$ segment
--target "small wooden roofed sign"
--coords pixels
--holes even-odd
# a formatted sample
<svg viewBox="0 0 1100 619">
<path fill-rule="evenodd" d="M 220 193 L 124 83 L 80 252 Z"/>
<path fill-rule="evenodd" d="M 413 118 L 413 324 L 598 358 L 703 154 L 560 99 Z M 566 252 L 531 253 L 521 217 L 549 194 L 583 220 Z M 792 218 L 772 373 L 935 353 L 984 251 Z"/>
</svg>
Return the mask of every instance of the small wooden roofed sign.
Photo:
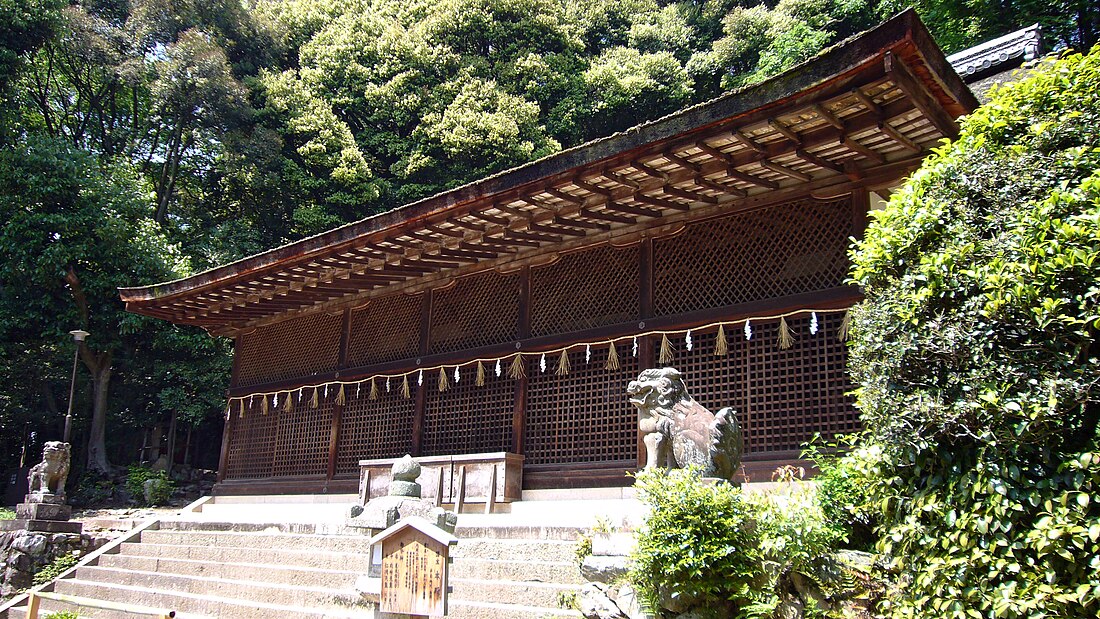
<svg viewBox="0 0 1100 619">
<path fill-rule="evenodd" d="M 458 539 L 446 531 L 421 518 L 413 516 L 403 519 L 372 537 L 370 541 L 372 547 L 381 546 L 381 589 L 379 601 L 379 611 L 387 613 L 406 614 L 416 616 L 442 616 L 447 614 L 449 558 L 450 547 L 458 543 Z"/>
<path fill-rule="evenodd" d="M 518 268 L 551 254 L 606 243 L 624 245 L 643 235 L 667 232 L 694 220 L 751 209 L 805 195 L 824 197 L 844 195 L 858 188 L 887 187 L 916 168 L 933 145 L 958 133 L 957 117 L 977 108 L 977 101 L 945 59 L 914 12 L 908 10 L 876 28 L 838 44 L 805 63 L 767 81 L 665 117 L 340 228 L 174 282 L 119 290 L 128 311 L 202 327 L 215 335 L 235 335 L 300 313 L 339 312 L 382 296 L 426 290 L 472 272 Z"/>
</svg>

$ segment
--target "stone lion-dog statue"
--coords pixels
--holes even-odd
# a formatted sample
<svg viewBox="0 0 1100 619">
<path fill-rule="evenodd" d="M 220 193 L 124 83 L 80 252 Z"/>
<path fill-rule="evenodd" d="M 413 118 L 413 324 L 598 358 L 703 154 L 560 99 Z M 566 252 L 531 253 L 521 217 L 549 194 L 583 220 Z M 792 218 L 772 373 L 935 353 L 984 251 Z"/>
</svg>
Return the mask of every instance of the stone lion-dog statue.
<svg viewBox="0 0 1100 619">
<path fill-rule="evenodd" d="M 70 462 L 70 444 L 57 441 L 45 442 L 43 454 L 43 461 L 30 469 L 28 476 L 29 487 L 28 492 L 32 494 L 51 494 L 63 497 L 65 493 L 65 486 L 69 472 Z"/>
<path fill-rule="evenodd" d="M 639 428 L 643 435 L 647 458 L 645 468 L 685 468 L 692 465 L 701 467 L 704 476 L 731 480 L 738 470 L 744 449 L 743 437 L 733 408 L 723 408 L 716 415 L 710 412 L 689 395 L 681 374 L 676 368 L 667 367 L 642 371 L 636 380 L 629 383 L 627 391 L 630 401 L 638 410 Z"/>
</svg>

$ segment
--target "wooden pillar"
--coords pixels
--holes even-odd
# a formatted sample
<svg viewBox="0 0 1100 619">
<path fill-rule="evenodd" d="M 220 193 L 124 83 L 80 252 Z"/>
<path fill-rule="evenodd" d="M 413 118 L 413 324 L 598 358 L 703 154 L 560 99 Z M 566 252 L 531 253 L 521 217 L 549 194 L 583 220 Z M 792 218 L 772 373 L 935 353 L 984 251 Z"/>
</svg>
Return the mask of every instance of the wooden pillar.
<svg viewBox="0 0 1100 619">
<path fill-rule="evenodd" d="M 854 190 L 851 195 L 852 221 L 852 236 L 857 239 L 862 239 L 868 221 L 870 206 L 870 196 L 868 191 L 865 187 L 861 187 Z"/>
<path fill-rule="evenodd" d="M 526 423 L 526 410 L 528 387 L 528 380 L 526 375 L 516 381 L 515 390 L 513 416 L 512 438 L 510 450 L 512 453 L 523 454 L 525 449 Z M 523 340 L 530 337 L 531 306 L 531 267 L 524 267 L 520 276 L 518 330 L 518 339 Z"/>
<path fill-rule="evenodd" d="M 330 434 L 326 480 L 332 480 L 335 474 L 338 455 L 338 447 L 342 423 L 342 416 L 344 404 L 335 403 L 333 407 Z M 339 342 L 338 359 L 337 367 L 342 369 L 346 366 L 351 326 L 351 310 L 346 308 L 343 312 L 341 334 Z M 339 379 L 339 370 L 336 375 Z"/>
<path fill-rule="evenodd" d="M 231 403 L 227 403 L 227 407 L 229 414 L 224 424 L 219 461 L 219 465 L 216 480 L 219 483 L 226 479 L 230 442 L 232 439 L 232 429 L 234 425 L 233 407 Z"/>
<path fill-rule="evenodd" d="M 643 241 L 640 246 L 639 293 L 639 308 L 641 323 L 653 316 L 654 278 L 654 244 L 652 239 L 647 237 Z M 638 342 L 639 348 L 638 353 L 639 369 L 643 370 L 655 367 L 656 359 L 654 341 L 652 337 L 639 337 Z M 639 428 L 637 438 L 637 463 L 639 468 L 644 467 L 646 460 L 646 450 L 643 440 L 643 435 Z"/>
<path fill-rule="evenodd" d="M 415 405 L 412 428 L 411 455 L 416 456 L 421 455 L 423 438 L 423 428 L 426 405 L 426 390 L 423 384 L 416 387 L 415 400 Z M 422 301 L 421 310 L 419 352 L 420 357 L 426 356 L 430 350 L 430 341 L 432 302 L 433 293 L 429 290 L 425 292 Z M 419 374 L 417 373 L 413 375 L 414 382 Z"/>
</svg>

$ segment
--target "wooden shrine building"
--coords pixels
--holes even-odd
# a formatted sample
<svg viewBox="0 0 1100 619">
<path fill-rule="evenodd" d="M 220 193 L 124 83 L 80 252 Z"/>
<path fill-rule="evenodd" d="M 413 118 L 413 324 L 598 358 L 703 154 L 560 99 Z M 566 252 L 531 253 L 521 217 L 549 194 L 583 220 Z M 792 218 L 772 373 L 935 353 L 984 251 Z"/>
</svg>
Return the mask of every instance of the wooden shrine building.
<svg viewBox="0 0 1100 619">
<path fill-rule="evenodd" d="M 664 363 L 682 369 L 692 394 L 710 409 L 734 406 L 746 436 L 746 474 L 763 480 L 816 433 L 835 436 L 859 428 L 846 371 L 845 309 L 861 298 L 847 283 L 849 238 L 861 236 L 869 210 L 916 168 L 933 146 L 958 132 L 957 118 L 978 104 L 912 12 L 907 12 L 764 83 L 432 197 L 178 281 L 120 291 L 129 310 L 236 339 L 218 492 L 354 492 L 360 459 L 497 452 L 522 453 L 524 488 L 626 485 L 641 456 L 635 415 L 624 388 L 642 369 Z"/>
</svg>

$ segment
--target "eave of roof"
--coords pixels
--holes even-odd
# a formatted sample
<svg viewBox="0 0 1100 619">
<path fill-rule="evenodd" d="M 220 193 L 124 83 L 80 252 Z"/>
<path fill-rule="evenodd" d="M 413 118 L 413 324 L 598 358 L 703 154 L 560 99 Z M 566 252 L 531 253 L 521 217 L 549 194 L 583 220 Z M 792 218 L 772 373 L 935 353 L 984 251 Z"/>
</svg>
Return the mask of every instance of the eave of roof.
<svg viewBox="0 0 1100 619">
<path fill-rule="evenodd" d="M 977 102 L 944 58 L 913 11 L 906 11 L 877 27 L 833 47 L 798 67 L 750 88 L 728 94 L 612 136 L 593 141 L 443 193 L 186 278 L 157 285 L 120 289 L 121 296 L 131 311 L 168 318 L 186 324 L 190 319 L 169 317 L 162 307 L 210 291 L 224 290 L 238 282 L 252 281 L 280 272 L 314 258 L 324 259 L 369 236 L 388 243 L 398 242 L 383 237 L 393 231 L 421 228 L 487 197 L 511 193 L 537 182 L 568 178 L 574 172 L 611 159 L 624 153 L 653 147 L 737 118 L 809 100 L 827 84 L 842 82 L 861 68 L 908 44 L 922 63 L 918 80 L 938 106 L 952 119 L 976 107 Z M 337 286 L 329 276 L 329 291 L 317 293 L 316 298 L 340 294 L 353 288 Z M 772 161 L 764 161 L 770 169 L 793 171 Z M 443 264 L 437 255 L 424 258 L 424 264 Z M 476 251 L 450 249 L 466 257 L 478 255 Z M 240 312 L 244 318 L 264 313 L 258 309 L 254 314 Z M 208 330 L 214 318 L 202 323 Z M 301 294 L 302 285 L 290 287 Z M 596 226 L 591 221 L 576 222 Z M 522 234 L 537 236 L 529 230 Z"/>
</svg>

